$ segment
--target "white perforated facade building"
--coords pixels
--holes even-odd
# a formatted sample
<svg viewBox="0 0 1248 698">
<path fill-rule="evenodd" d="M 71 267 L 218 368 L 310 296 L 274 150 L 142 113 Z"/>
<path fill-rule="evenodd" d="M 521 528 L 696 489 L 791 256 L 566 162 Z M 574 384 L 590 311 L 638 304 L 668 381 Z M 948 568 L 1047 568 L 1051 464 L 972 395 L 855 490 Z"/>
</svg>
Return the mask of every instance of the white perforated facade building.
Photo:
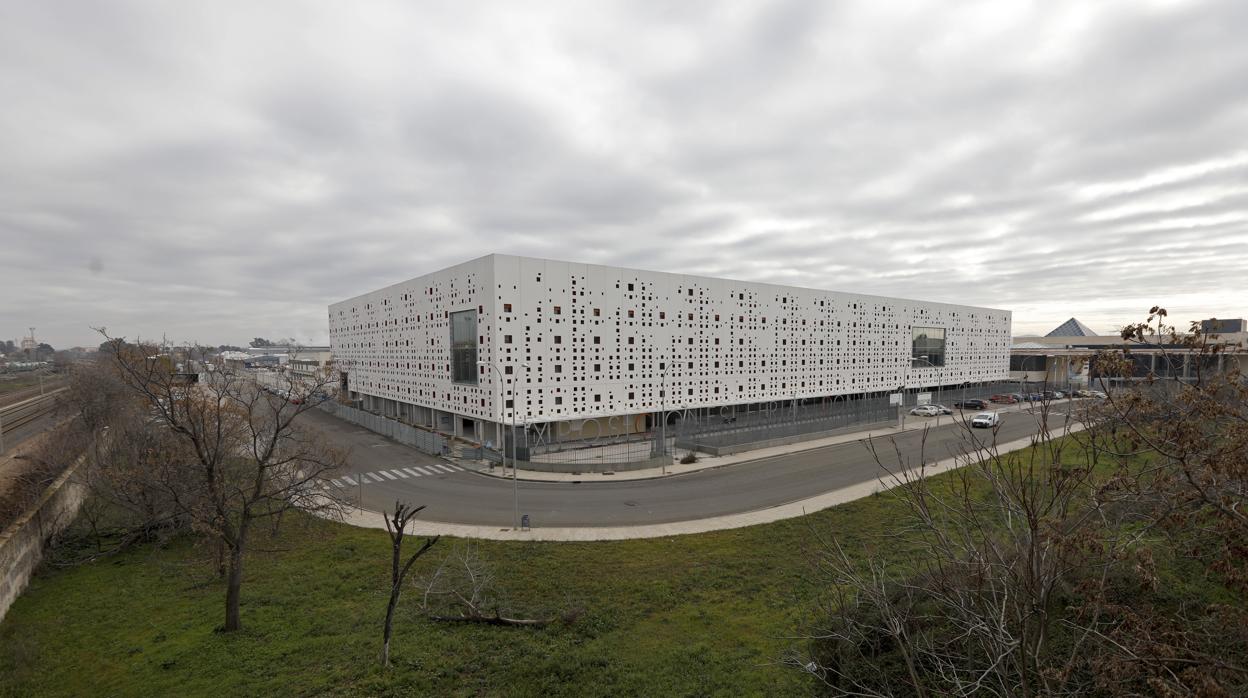
<svg viewBox="0 0 1248 698">
<path fill-rule="evenodd" d="M 994 380 L 1008 378 L 1011 314 L 1003 310 L 502 255 L 489 255 L 329 306 L 330 341 L 349 393 L 374 409 L 418 423 L 486 440 L 495 434 L 488 424 L 569 422 L 605 417 L 625 418 L 625 432 L 645 430 L 648 415 L 661 411 L 856 394 Z M 478 361 L 492 366 L 478 373 Z"/>
</svg>

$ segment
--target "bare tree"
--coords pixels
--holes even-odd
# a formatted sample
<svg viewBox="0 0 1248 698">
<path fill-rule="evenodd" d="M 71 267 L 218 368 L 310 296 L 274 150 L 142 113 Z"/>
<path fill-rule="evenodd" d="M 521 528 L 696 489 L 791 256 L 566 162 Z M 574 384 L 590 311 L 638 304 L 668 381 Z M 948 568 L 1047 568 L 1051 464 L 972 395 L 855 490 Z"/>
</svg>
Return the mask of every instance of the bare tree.
<svg viewBox="0 0 1248 698">
<path fill-rule="evenodd" d="M 478 623 L 489 625 L 539 627 L 560 621 L 572 623 L 582 613 L 578 608 L 572 608 L 559 614 L 535 618 L 526 618 L 504 613 L 503 603 L 498 597 L 495 586 L 496 578 L 490 566 L 480 553 L 478 546 L 470 541 L 451 550 L 432 574 L 422 582 L 424 589 L 422 608 L 429 618 L 436 621 Z"/>
<path fill-rule="evenodd" d="M 392 632 L 394 614 L 399 600 L 403 581 L 414 563 L 438 542 L 440 536 L 427 538 L 422 546 L 408 558 L 406 562 L 402 563 L 402 547 L 407 525 L 426 506 L 412 507 L 400 502 L 396 502 L 393 515 L 383 511 L 383 516 L 392 545 L 391 586 L 383 630 L 383 642 L 381 658 L 384 667 L 390 667 L 390 643 Z"/>
<path fill-rule="evenodd" d="M 124 386 L 141 401 L 151 427 L 172 434 L 182 447 L 156 468 L 147 484 L 161 490 L 193 527 L 214 539 L 222 548 L 226 571 L 225 631 L 240 629 L 240 605 L 245 553 L 256 522 L 263 519 L 277 521 L 287 511 L 299 509 L 329 516 L 340 512 L 341 503 L 315 486 L 343 462 L 343 454 L 298 426 L 299 416 L 325 399 L 323 388 L 330 382 L 327 372 L 310 381 L 292 382 L 291 390 L 276 395 L 259 389 L 249 375 L 226 370 L 208 372 L 205 382 L 177 366 L 203 360 L 204 351 L 194 346 L 177 357 L 150 343 L 129 343 L 100 329 L 110 347 L 107 354 Z"/>
<path fill-rule="evenodd" d="M 1078 410 L 1079 433 L 1042 431 L 1028 451 L 1008 453 L 968 435 L 959 454 L 962 466 L 938 482 L 925 477 L 923 453 L 914 464 L 895 451 L 895 464 L 876 453 L 894 496 L 908 514 L 897 530 L 852 552 L 836 534 L 815 533 L 817 577 L 826 593 L 816 629 L 807 634 L 806 648 L 786 656 L 786 662 L 819 678 L 833 695 L 993 695 L 997 696 L 1118 695 L 1230 695 L 1248 689 L 1248 613 L 1243 602 L 1248 583 L 1248 530 L 1243 527 L 1248 463 L 1248 393 L 1236 365 L 1160 385 L 1156 376 L 1141 376 L 1115 388 L 1104 402 Z M 1158 324 L 1156 308 L 1147 327 L 1125 328 L 1124 338 L 1150 347 L 1184 346 L 1194 364 L 1208 369 L 1222 350 L 1196 330 L 1184 335 Z M 1159 570 L 1163 559 L 1199 562 L 1200 581 L 1214 588 L 1203 601 L 1185 598 L 1175 607 Z M 1100 375 L 1131 377 L 1134 360 L 1121 350 L 1098 355 L 1092 364 Z M 1056 421 L 1042 411 L 1038 423 Z"/>
<path fill-rule="evenodd" d="M 1026 454 L 997 452 L 995 444 L 967 438 L 959 458 L 965 465 L 952 473 L 948 487 L 935 487 L 925 476 L 922 453 L 916 466 L 903 462 L 889 466 L 877 452 L 877 461 L 889 471 L 887 481 L 909 514 L 908 526 L 893 539 L 879 542 L 880 547 L 912 549 L 914 567 L 898 574 L 872 550 L 854 560 L 834 537 L 821 540 L 818 566 L 828 594 L 822 611 L 828 625 L 813 635 L 814 656 L 795 655 L 789 661 L 822 678 L 837 695 L 888 695 L 897 694 L 1034 696 L 1075 692 L 1078 678 L 1064 663 L 1079 660 L 1077 649 L 1087 638 L 1062 636 L 1061 644 L 1072 648 L 1070 656 L 1056 657 L 1052 640 L 1062 615 L 1054 612 L 1075 583 L 1104 578 L 1104 562 L 1080 554 L 1089 546 L 1115 547 L 1118 543 L 1099 525 L 1089 525 L 1107 515 L 1089 497 L 1090 469 L 1065 465 L 1063 443 L 1044 432 Z M 879 663 L 897 661 L 897 673 L 880 672 Z M 1095 583 L 1084 592 L 1095 599 L 1100 591 Z"/>
</svg>

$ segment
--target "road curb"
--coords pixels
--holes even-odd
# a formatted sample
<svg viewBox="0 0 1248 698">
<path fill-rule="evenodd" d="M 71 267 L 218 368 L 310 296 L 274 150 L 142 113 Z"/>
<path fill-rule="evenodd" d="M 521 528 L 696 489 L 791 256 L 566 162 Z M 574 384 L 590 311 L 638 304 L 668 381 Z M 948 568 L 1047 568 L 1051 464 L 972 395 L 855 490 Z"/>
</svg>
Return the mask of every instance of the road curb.
<svg viewBox="0 0 1248 698">
<path fill-rule="evenodd" d="M 415 521 L 411 535 L 428 536 L 443 535 L 456 537 L 508 541 L 585 542 L 668 537 L 734 529 L 799 517 L 860 499 L 892 488 L 896 483 L 888 483 L 877 478 L 802 499 L 740 513 L 676 522 L 627 526 L 533 528 L 528 530 L 515 530 L 505 527 L 425 521 Z M 343 516 L 343 522 L 359 527 L 385 529 L 385 523 L 381 513 L 354 508 Z M 954 456 L 923 466 L 923 477 L 938 475 L 968 464 L 966 456 Z M 1037 435 L 995 445 L 996 452 L 1003 454 L 1029 447 L 1035 442 Z M 1084 430 L 1085 425 L 1077 423 L 1065 427 L 1051 438 L 1061 438 Z"/>
</svg>

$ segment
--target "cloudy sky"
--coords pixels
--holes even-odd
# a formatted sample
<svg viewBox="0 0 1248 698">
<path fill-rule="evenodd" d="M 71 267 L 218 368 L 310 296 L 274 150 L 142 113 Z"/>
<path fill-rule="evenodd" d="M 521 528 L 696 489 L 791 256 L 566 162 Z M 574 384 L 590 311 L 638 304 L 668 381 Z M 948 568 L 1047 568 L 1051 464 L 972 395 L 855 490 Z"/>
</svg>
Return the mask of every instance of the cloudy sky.
<svg viewBox="0 0 1248 698">
<path fill-rule="evenodd" d="M 326 304 L 491 251 L 1012 308 L 1016 334 L 1047 330 L 1072 315 L 1105 332 L 1162 303 L 1178 318 L 1248 316 L 1248 2 L 910 2 L 441 2 L 0 2 L 0 338 L 16 338 L 33 324 L 40 339 L 58 346 L 99 343 L 89 326 L 104 325 L 114 334 L 240 344 L 257 335 L 326 341 Z"/>
</svg>

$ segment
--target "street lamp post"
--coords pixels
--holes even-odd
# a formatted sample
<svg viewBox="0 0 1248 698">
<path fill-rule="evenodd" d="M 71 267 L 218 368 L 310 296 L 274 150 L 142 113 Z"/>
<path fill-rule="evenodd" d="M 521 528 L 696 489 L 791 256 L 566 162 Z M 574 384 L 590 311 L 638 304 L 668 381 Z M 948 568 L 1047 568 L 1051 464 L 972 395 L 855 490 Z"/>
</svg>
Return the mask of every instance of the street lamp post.
<svg viewBox="0 0 1248 698">
<path fill-rule="evenodd" d="M 661 415 L 660 433 L 661 465 L 662 470 L 661 474 L 666 475 L 667 454 L 666 427 L 667 420 L 665 407 L 666 387 L 666 377 L 671 368 L 672 363 L 669 359 L 664 365 L 661 375 L 661 389 L 660 393 Z"/>
<path fill-rule="evenodd" d="M 914 367 L 913 365 L 914 361 L 921 361 L 927 363 L 929 367 L 936 368 L 940 368 L 926 357 L 912 357 L 910 366 L 903 372 L 903 382 L 901 390 L 902 399 L 899 412 L 899 428 L 904 429 L 904 417 L 905 411 L 904 394 L 908 383 L 909 369 Z M 936 423 L 939 423 L 939 415 Z"/>
<path fill-rule="evenodd" d="M 516 397 L 513 397 L 512 417 L 511 424 L 513 487 L 513 530 L 518 530 L 520 526 L 520 521 L 518 501 L 518 457 L 516 453 L 517 446 L 515 429 L 517 421 L 516 414 L 517 408 Z M 502 389 L 503 373 L 495 364 L 479 360 L 478 366 L 494 370 L 498 385 L 500 413 L 500 423 L 503 427 L 504 433 L 502 447 L 502 464 L 504 478 L 506 469 L 506 442 L 505 405 L 502 398 Z M 529 362 L 519 364 L 527 370 L 530 366 Z M 517 394 L 513 390 L 513 395 Z"/>
<path fill-rule="evenodd" d="M 502 468 L 505 476 L 506 464 L 506 436 L 504 420 L 505 415 L 502 394 L 502 373 L 494 364 L 483 361 L 478 361 L 478 367 L 493 370 L 497 387 L 498 400 L 496 403 L 500 420 L 499 424 L 500 428 L 497 433 L 501 438 Z"/>
</svg>

